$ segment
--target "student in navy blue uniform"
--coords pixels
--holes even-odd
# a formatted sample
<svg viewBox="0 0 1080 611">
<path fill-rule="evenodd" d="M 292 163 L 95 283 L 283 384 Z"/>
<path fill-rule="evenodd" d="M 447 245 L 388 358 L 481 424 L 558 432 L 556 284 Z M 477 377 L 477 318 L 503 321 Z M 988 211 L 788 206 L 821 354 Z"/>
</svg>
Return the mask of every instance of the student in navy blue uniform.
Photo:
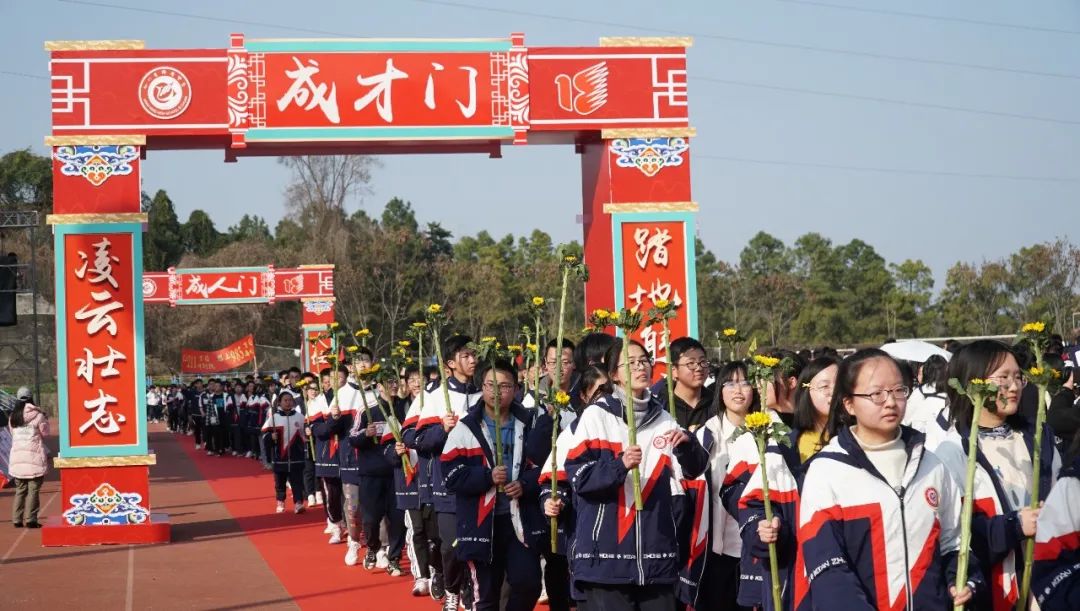
<svg viewBox="0 0 1080 611">
<path fill-rule="evenodd" d="M 911 387 L 893 358 L 879 349 L 863 349 L 840 363 L 830 411 L 829 429 L 831 440 L 808 465 L 800 496 L 798 541 L 802 549 L 813 609 L 855 611 L 878 609 L 939 609 L 967 603 L 984 582 L 972 555 L 968 584 L 957 592 L 955 582 L 960 533 L 960 511 L 962 491 L 941 460 L 924 447 L 924 434 L 901 424 Z"/>
<path fill-rule="evenodd" d="M 629 348 L 630 379 L 626 381 L 621 342 L 613 344 L 605 360 L 611 378 L 616 384 L 614 396 L 601 397 L 585 408 L 576 423 L 564 467 L 573 491 L 572 503 L 576 512 L 576 540 L 571 544 L 570 559 L 574 585 L 584 592 L 589 610 L 626 609 L 637 611 L 670 611 L 676 604 L 674 588 L 678 578 L 679 554 L 676 527 L 683 489 L 679 481 L 698 477 L 707 469 L 709 456 L 694 437 L 680 427 L 649 393 L 652 365 L 643 345 L 632 339 Z M 642 511 L 635 510 L 631 471 L 636 466 L 640 472 Z M 632 408 L 637 428 L 637 445 L 630 445 L 626 415 Z"/>
<path fill-rule="evenodd" d="M 359 498 L 363 527 L 367 540 L 367 550 L 362 565 L 369 570 L 375 569 L 378 562 L 378 552 L 386 543 L 387 573 L 395 577 L 401 576 L 400 558 L 405 542 L 404 512 L 396 507 L 393 463 L 387 460 L 384 452 L 383 439 L 388 432 L 385 419 L 379 409 L 360 409 L 356 423 L 349 434 L 349 441 L 358 452 Z M 380 541 L 380 523 L 386 518 L 388 542 Z M 393 407 L 381 395 L 378 399 L 384 413 Z M 381 392 L 389 394 L 385 388 Z"/>
<path fill-rule="evenodd" d="M 186 391 L 182 418 L 184 431 L 193 435 L 195 443 L 195 449 L 203 449 L 205 442 L 204 426 L 205 420 L 203 397 L 204 393 L 204 387 L 203 380 L 197 378 L 192 384 L 191 388 Z"/>
<path fill-rule="evenodd" d="M 222 382 L 213 378 L 210 382 L 210 392 L 205 396 L 204 407 L 208 440 L 208 446 L 207 455 L 223 456 L 227 449 L 227 418 L 233 403 L 229 394 L 223 391 Z"/>
<path fill-rule="evenodd" d="M 244 398 L 243 387 L 238 379 L 234 379 L 230 388 L 232 401 L 232 406 L 229 411 L 227 419 L 228 423 L 228 442 L 232 455 L 237 456 L 244 454 L 246 451 L 242 430 L 241 420 L 246 418 L 246 406 Z"/>
<path fill-rule="evenodd" d="M 342 490 L 342 481 L 340 477 L 339 452 L 341 436 L 332 417 L 332 411 L 336 407 L 339 414 L 340 407 L 335 399 L 334 384 L 339 390 L 347 385 L 348 368 L 340 364 L 334 374 L 328 367 L 320 372 L 320 377 L 328 380 L 331 385 L 329 389 L 322 390 L 314 384 L 305 385 L 306 398 L 308 402 L 307 422 L 312 432 L 315 448 L 315 467 L 327 520 L 326 534 L 330 535 L 329 544 L 338 544 L 346 541 L 346 531 L 343 513 Z"/>
<path fill-rule="evenodd" d="M 293 395 L 285 390 L 277 397 L 277 405 L 268 416 L 262 427 L 264 448 L 273 468 L 278 514 L 285 511 L 286 483 L 290 483 L 294 504 L 294 513 L 304 513 L 302 479 L 306 441 L 303 415 L 296 409 Z"/>
<path fill-rule="evenodd" d="M 1080 455 L 1060 471 L 1059 478 L 1047 498 L 1038 518 L 1031 589 L 1042 611 L 1074 611 L 1080 608 Z M 1080 444 L 1080 435 L 1074 437 L 1076 442 Z"/>
<path fill-rule="evenodd" d="M 396 506 L 406 514 L 406 538 L 414 581 L 412 596 L 430 595 L 431 591 L 432 570 L 441 571 L 441 560 L 437 546 L 433 547 L 429 530 L 437 531 L 433 510 L 428 506 L 427 519 L 423 514 L 419 491 L 420 470 L 418 453 L 405 445 L 404 439 L 408 430 L 414 428 L 419 412 L 419 395 L 424 391 L 419 367 L 414 364 L 405 367 L 402 373 L 404 396 L 396 400 L 396 413 L 401 424 L 403 441 L 399 443 L 386 443 L 385 448 L 386 456 L 394 468 Z M 406 474 L 400 458 L 407 454 L 412 471 Z"/>
<path fill-rule="evenodd" d="M 440 391 L 437 370 L 429 368 L 420 377 L 421 388 L 413 399 L 403 424 L 402 434 L 404 447 L 395 451 L 400 454 L 406 449 L 415 459 L 413 463 L 416 467 L 417 509 L 407 511 L 414 537 L 423 537 L 427 542 L 426 546 L 414 538 L 414 551 L 417 555 L 417 561 L 422 563 L 426 554 L 426 565 L 430 567 L 429 578 L 427 585 L 428 594 L 435 600 L 442 600 L 445 594 L 441 548 L 442 542 L 432 495 L 431 477 L 434 466 L 431 461 L 436 461 L 440 458 L 418 448 L 416 441 L 417 427 L 424 406 L 419 395 L 424 395 L 425 400 Z M 437 379 L 430 379 L 433 371 Z"/>
<path fill-rule="evenodd" d="M 454 546 L 457 536 L 457 522 L 454 496 L 446 490 L 443 465 L 440 459 L 448 435 L 479 398 L 472 380 L 477 364 L 476 353 L 467 346 L 472 339 L 463 335 L 454 335 L 445 339 L 442 347 L 443 365 L 449 371 L 447 382 L 450 400 L 450 414 L 441 389 L 437 386 L 429 393 L 417 424 L 414 442 L 418 451 L 433 457 L 428 464 L 432 498 L 440 534 L 445 594 L 442 605 L 445 611 L 455 611 L 463 599 L 467 608 L 471 607 L 472 589 L 467 587 L 466 566 L 457 556 Z"/>
<path fill-rule="evenodd" d="M 480 366 L 477 379 L 482 381 L 483 397 L 457 424 L 449 434 L 442 455 L 447 490 L 456 497 L 458 558 L 467 562 L 474 580 L 475 611 L 497 611 L 500 607 L 501 590 L 505 579 L 510 589 L 505 611 L 532 611 L 539 597 L 541 580 L 538 549 L 541 517 L 538 499 L 538 469 L 524 453 L 533 418 L 515 399 L 517 388 L 517 373 L 510 361 L 498 360 L 493 364 L 485 363 Z M 497 435 L 503 456 L 495 457 Z M 494 399 L 498 389 L 499 403 Z"/>
</svg>

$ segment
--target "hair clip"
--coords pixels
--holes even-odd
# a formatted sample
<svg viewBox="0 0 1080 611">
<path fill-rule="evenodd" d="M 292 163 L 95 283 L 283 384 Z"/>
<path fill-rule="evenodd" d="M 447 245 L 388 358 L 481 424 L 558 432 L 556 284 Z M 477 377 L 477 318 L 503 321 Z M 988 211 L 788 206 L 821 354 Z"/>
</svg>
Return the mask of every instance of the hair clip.
<svg viewBox="0 0 1080 611">
<path fill-rule="evenodd" d="M 811 384 L 809 382 L 805 382 L 801 384 L 803 388 L 811 388 Z"/>
</svg>

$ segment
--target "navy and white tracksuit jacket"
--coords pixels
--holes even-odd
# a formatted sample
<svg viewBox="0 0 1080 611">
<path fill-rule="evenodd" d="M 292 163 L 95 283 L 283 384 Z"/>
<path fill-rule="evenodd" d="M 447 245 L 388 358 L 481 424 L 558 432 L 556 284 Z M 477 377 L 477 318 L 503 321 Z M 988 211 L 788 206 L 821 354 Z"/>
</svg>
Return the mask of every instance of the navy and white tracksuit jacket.
<svg viewBox="0 0 1080 611">
<path fill-rule="evenodd" d="M 954 583 L 960 532 L 961 489 L 940 459 L 924 448 L 924 434 L 903 425 L 901 432 L 908 458 L 900 487 L 894 490 L 872 464 L 849 428 L 845 428 L 809 462 L 800 497 L 798 538 L 802 547 L 813 609 L 854 611 L 875 609 L 885 611 L 942 609 L 952 605 L 948 587 Z M 985 585 L 973 557 L 968 580 L 976 593 Z"/>
<path fill-rule="evenodd" d="M 349 484 L 356 485 L 360 483 L 360 476 L 359 451 L 348 439 L 359 412 L 363 411 L 364 403 L 358 386 L 351 382 L 338 389 L 338 401 L 340 408 L 340 415 L 336 418 L 327 415 L 327 430 L 338 438 L 337 449 L 337 460 L 339 468 L 339 476 L 343 484 Z M 374 405 L 375 398 L 370 392 L 365 394 L 369 405 Z M 317 430 L 313 426 L 313 433 Z"/>
<path fill-rule="evenodd" d="M 479 402 L 450 432 L 440 458 L 447 492 L 456 496 L 457 541 L 456 554 L 460 560 L 487 563 L 492 562 L 492 551 L 497 489 L 492 479 L 492 470 L 495 466 L 494 443 L 484 419 L 483 403 Z M 514 423 L 513 463 L 508 466 L 508 481 L 520 481 L 523 492 L 520 498 L 509 500 L 510 517 L 517 539 L 527 547 L 533 547 L 542 532 L 542 516 L 537 502 L 539 490 L 537 481 L 540 469 L 526 458 L 525 445 L 531 429 L 531 413 L 515 402 L 509 407 Z"/>
<path fill-rule="evenodd" d="M 394 470 L 394 481 L 395 507 L 403 511 L 420 508 L 418 481 L 418 468 L 417 453 L 413 450 L 408 450 L 406 454 L 410 464 L 410 471 L 406 473 L 400 457 L 396 452 L 396 441 L 390 428 L 385 426 L 381 440 L 384 457 Z M 401 430 L 402 437 L 404 442 L 406 429 L 404 423 L 407 419 L 409 404 L 406 399 L 402 399 L 395 397 L 393 403 L 393 416 Z M 382 409 L 387 409 L 386 402 L 381 400 Z"/>
<path fill-rule="evenodd" d="M 1057 482 L 1046 499 L 1037 523 L 1032 582 L 1032 591 L 1042 611 L 1073 611 L 1080 608 L 1080 457 L 1061 471 Z"/>
<path fill-rule="evenodd" d="M 335 423 L 331 422 L 330 407 L 334 400 L 334 392 L 326 391 L 307 403 L 306 419 L 311 431 L 314 442 L 315 457 L 314 461 L 316 477 L 327 478 L 340 478 L 338 455 L 338 450 L 340 443 L 339 433 L 335 429 Z"/>
<path fill-rule="evenodd" d="M 305 417 L 297 408 L 288 413 L 284 413 L 278 409 L 274 409 L 268 416 L 261 429 L 263 447 L 274 472 L 281 473 L 298 472 L 302 470 L 306 461 L 307 451 L 307 441 L 305 433 Z M 276 431 L 278 439 L 274 442 L 272 434 Z"/>
<path fill-rule="evenodd" d="M 1019 577 L 1023 569 L 1023 552 L 1024 538 L 1018 514 L 1019 506 L 1010 498 L 986 455 L 979 449 L 976 455 L 976 471 L 972 520 L 972 549 L 979 561 L 979 568 L 989 584 L 975 599 L 974 606 L 994 611 L 1006 611 L 1015 607 L 1019 594 Z M 968 449 L 969 427 L 964 423 L 949 424 L 947 412 L 943 412 L 927 426 L 927 447 L 942 460 L 962 489 L 966 477 Z M 1060 469 L 1060 456 L 1055 449 L 1052 429 L 1044 425 L 1040 475 L 1040 500 L 1045 500 Z M 1026 423 L 1022 432 L 1029 454 L 1033 451 L 1034 423 Z"/>
<path fill-rule="evenodd" d="M 679 551 L 677 525 L 680 498 L 684 493 L 680 480 L 700 476 L 707 467 L 708 457 L 694 436 L 674 449 L 661 436 L 679 426 L 656 400 L 650 400 L 645 414 L 638 421 L 637 441 L 644 456 L 639 467 L 643 510 L 635 510 L 632 482 L 621 456 L 629 441 L 623 403 L 607 395 L 584 409 L 576 424 L 564 468 L 571 485 L 576 516 L 575 534 L 569 556 L 575 586 L 592 583 L 622 586 L 676 584 L 679 567 Z"/>
<path fill-rule="evenodd" d="M 416 424 L 413 444 L 423 460 L 425 454 L 429 459 L 426 465 L 426 477 L 431 486 L 431 501 L 437 513 L 455 513 L 455 497 L 445 489 L 445 472 L 441 458 L 448 435 L 443 428 L 441 419 L 446 413 L 446 402 L 440 386 L 436 386 L 433 391 L 425 395 L 425 405 Z M 471 382 L 463 383 L 451 376 L 447 381 L 451 409 L 460 418 L 464 418 L 481 397 Z"/>
<path fill-rule="evenodd" d="M 433 500 L 431 489 L 430 475 L 432 470 L 430 453 L 419 451 L 416 445 L 416 431 L 426 400 L 439 386 L 437 380 L 428 383 L 418 396 L 414 399 L 406 413 L 405 419 L 402 423 L 402 432 L 403 442 L 410 450 L 410 458 L 417 467 L 417 474 L 415 479 L 418 491 L 418 501 L 420 505 L 432 504 Z M 421 396 L 424 400 L 424 405 L 421 404 Z"/>
</svg>

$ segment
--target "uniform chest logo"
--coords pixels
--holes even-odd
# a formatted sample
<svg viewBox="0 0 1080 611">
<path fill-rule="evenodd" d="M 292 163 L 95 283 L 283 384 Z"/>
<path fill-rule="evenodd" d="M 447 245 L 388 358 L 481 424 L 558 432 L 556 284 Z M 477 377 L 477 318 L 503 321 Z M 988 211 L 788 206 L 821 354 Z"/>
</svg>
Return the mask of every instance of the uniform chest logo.
<svg viewBox="0 0 1080 611">
<path fill-rule="evenodd" d="M 926 500 L 928 504 L 931 508 L 936 509 L 939 507 L 939 494 L 935 487 L 928 487 L 925 491 L 924 495 Z"/>
<path fill-rule="evenodd" d="M 139 100 L 144 111 L 157 119 L 166 120 L 174 119 L 184 113 L 190 103 L 192 95 L 191 85 L 187 77 L 180 70 L 167 66 L 159 66 L 146 73 L 142 78 L 139 85 Z"/>
<path fill-rule="evenodd" d="M 652 446 L 657 449 L 663 449 L 667 444 L 667 439 L 661 436 L 655 436 L 652 441 Z"/>
</svg>

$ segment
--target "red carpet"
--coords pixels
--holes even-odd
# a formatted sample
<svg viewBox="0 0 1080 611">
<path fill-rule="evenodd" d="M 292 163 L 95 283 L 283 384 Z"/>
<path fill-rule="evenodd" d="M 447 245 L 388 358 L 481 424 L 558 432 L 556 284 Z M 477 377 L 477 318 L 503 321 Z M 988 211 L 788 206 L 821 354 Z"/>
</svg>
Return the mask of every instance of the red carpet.
<svg viewBox="0 0 1080 611">
<path fill-rule="evenodd" d="M 401 611 L 435 611 L 440 605 L 429 597 L 411 597 L 412 578 L 406 569 L 405 577 L 393 578 L 381 570 L 367 571 L 362 566 L 346 567 L 343 560 L 347 545 L 327 545 L 328 535 L 321 534 L 326 525 L 323 507 L 316 507 L 299 516 L 292 513 L 291 496 L 287 503 L 288 512 L 275 514 L 273 477 L 257 460 L 235 457 L 212 457 L 194 449 L 193 437 L 179 436 L 180 445 L 288 592 L 300 607 L 307 609 L 348 608 L 358 603 Z"/>
</svg>

